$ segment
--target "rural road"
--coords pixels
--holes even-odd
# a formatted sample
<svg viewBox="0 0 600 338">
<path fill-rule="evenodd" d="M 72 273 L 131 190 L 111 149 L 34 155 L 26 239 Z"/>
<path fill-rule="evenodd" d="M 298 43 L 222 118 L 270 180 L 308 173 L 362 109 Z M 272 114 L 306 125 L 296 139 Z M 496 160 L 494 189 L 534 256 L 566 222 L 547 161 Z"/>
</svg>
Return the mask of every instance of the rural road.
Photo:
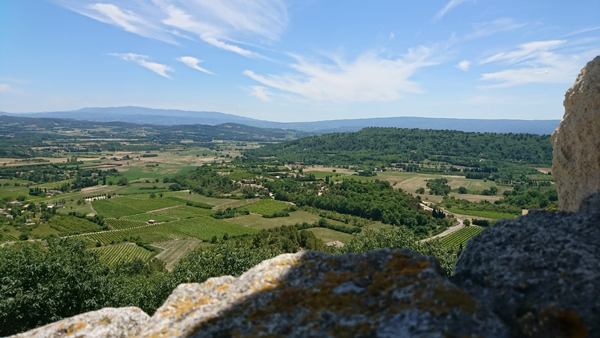
<svg viewBox="0 0 600 338">
<path fill-rule="evenodd" d="M 450 235 L 452 233 L 457 231 L 461 229 L 465 226 L 462 219 L 456 218 L 456 219 L 459 223 L 458 225 L 450 227 L 450 228 L 439 234 L 422 240 L 419 242 L 425 242 L 431 240 L 431 239 L 440 238 Z M 420 204 L 423 209 L 423 210 L 431 212 L 434 209 L 422 203 Z M 449 214 L 449 212 L 443 209 L 441 209 L 444 213 Z"/>
<path fill-rule="evenodd" d="M 456 218 L 459 222 L 459 224 L 455 226 L 449 228 L 443 232 L 437 235 L 421 240 L 420 242 L 424 242 L 428 241 L 432 239 L 444 237 L 449 235 L 452 233 L 457 231 L 461 229 L 466 226 L 463 224 L 463 220 L 461 219 Z"/>
</svg>

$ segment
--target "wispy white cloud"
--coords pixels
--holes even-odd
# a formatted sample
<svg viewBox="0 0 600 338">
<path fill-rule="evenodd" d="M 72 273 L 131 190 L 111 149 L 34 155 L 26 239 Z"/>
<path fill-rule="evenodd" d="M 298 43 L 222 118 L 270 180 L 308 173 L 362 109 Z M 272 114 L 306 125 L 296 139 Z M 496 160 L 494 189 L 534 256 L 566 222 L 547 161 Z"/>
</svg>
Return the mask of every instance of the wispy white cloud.
<svg viewBox="0 0 600 338">
<path fill-rule="evenodd" d="M 486 22 L 478 23 L 473 24 L 474 31 L 466 36 L 465 39 L 473 39 L 487 36 L 495 34 L 500 32 L 514 30 L 525 26 L 525 24 L 521 24 L 517 23 L 512 19 L 508 18 L 501 18 L 490 22 Z"/>
<path fill-rule="evenodd" d="M 233 41 L 257 40 L 261 43 L 277 40 L 288 24 L 287 9 L 283 0 L 222 0 L 218 1 L 210 0 L 141 0 L 124 2 L 115 0 L 103 0 L 101 4 L 96 0 L 53 0 L 59 4 L 76 12 L 102 22 L 120 27 L 126 31 L 146 37 L 177 44 L 177 38 L 191 39 L 185 33 L 189 33 L 216 47 L 248 57 L 261 57 L 258 53 L 253 52 L 236 45 Z"/>
<path fill-rule="evenodd" d="M 490 73 L 482 74 L 481 80 L 492 81 L 499 82 L 492 87 L 508 87 L 528 83 L 571 83 L 578 73 L 584 62 L 598 53 L 600 49 L 589 49 L 585 52 L 580 54 L 574 54 L 565 49 L 562 53 L 556 50 L 563 46 L 568 41 L 562 40 L 551 40 L 549 41 L 536 41 L 523 44 L 512 50 L 498 53 L 482 61 L 481 64 L 496 63 L 507 65 L 512 68 L 496 72 Z"/>
<path fill-rule="evenodd" d="M 597 27 L 590 27 L 578 30 L 572 32 L 562 36 L 563 38 L 571 36 L 585 33 L 597 30 L 600 30 L 600 26 L 595 26 Z"/>
<path fill-rule="evenodd" d="M 266 88 L 262 86 L 254 86 L 250 88 L 252 89 L 251 94 L 252 95 L 256 97 L 265 102 L 273 101 L 271 97 L 272 93 Z"/>
<path fill-rule="evenodd" d="M 428 60 L 432 50 L 422 46 L 411 50 L 405 55 L 396 59 L 387 59 L 374 52 L 365 53 L 352 62 L 347 62 L 340 58 L 332 58 L 330 63 L 323 63 L 309 60 L 295 55 L 296 63 L 290 66 L 298 72 L 294 74 L 274 75 L 260 75 L 247 69 L 244 74 L 264 85 L 284 91 L 294 93 L 313 100 L 322 101 L 353 101 L 358 102 L 381 101 L 392 101 L 401 97 L 403 93 L 421 93 L 420 86 L 409 79 L 418 69 L 436 64 Z"/>
<path fill-rule="evenodd" d="M 12 89 L 10 85 L 6 84 L 0 84 L 0 92 L 12 92 Z"/>
<path fill-rule="evenodd" d="M 127 31 L 144 37 L 151 38 L 175 44 L 176 42 L 171 33 L 165 30 L 161 25 L 154 22 L 153 17 L 160 15 L 159 11 L 143 1 L 129 2 L 123 2 L 112 0 L 104 1 L 100 2 L 96 0 L 53 0 L 58 4 L 64 7 L 80 14 L 101 22 L 119 27 Z"/>
<path fill-rule="evenodd" d="M 455 66 L 459 69 L 464 71 L 468 71 L 468 70 L 470 66 L 471 62 L 466 60 L 464 60 L 460 62 Z"/>
<path fill-rule="evenodd" d="M 28 81 L 20 79 L 14 78 L 4 77 L 0 77 L 0 81 L 7 82 L 22 84 L 24 84 L 28 83 Z"/>
<path fill-rule="evenodd" d="M 204 61 L 198 59 L 194 57 L 186 56 L 183 57 L 177 58 L 177 61 L 179 61 L 194 69 L 199 70 L 199 71 L 214 75 L 213 73 L 197 65 L 199 63 Z"/>
<path fill-rule="evenodd" d="M 149 69 L 158 74 L 162 76 L 170 79 L 170 76 L 166 73 L 171 71 L 172 73 L 173 69 L 165 65 L 153 62 L 146 61 L 150 56 L 130 53 L 119 54 L 117 53 L 113 53 L 109 55 L 116 56 L 126 61 L 138 63 L 141 66 Z"/>
<path fill-rule="evenodd" d="M 446 6 L 441 9 L 435 16 L 433 20 L 434 22 L 439 20 L 444 16 L 451 10 L 457 6 L 465 2 L 470 2 L 476 0 L 450 0 L 446 5 Z"/>
</svg>

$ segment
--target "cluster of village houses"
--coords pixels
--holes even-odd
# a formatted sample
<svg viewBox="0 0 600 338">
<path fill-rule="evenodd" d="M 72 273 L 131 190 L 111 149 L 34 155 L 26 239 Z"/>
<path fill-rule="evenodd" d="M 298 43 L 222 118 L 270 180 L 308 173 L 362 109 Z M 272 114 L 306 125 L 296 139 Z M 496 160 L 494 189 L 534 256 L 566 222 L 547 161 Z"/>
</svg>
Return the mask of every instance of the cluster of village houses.
<svg viewBox="0 0 600 338">
<path fill-rule="evenodd" d="M 3 215 L 9 218 L 13 218 L 13 217 L 9 212 L 13 209 L 9 208 L 0 208 L 0 215 Z M 25 209 L 29 207 L 29 204 L 27 204 L 23 205 L 22 202 L 18 201 L 14 201 L 7 203 L 10 204 L 14 207 L 21 207 Z M 57 208 L 55 209 L 64 208 L 64 205 L 60 204 L 50 204 L 46 207 L 50 209 Z M 40 207 L 40 203 L 35 203 L 35 205 L 38 209 Z"/>
</svg>

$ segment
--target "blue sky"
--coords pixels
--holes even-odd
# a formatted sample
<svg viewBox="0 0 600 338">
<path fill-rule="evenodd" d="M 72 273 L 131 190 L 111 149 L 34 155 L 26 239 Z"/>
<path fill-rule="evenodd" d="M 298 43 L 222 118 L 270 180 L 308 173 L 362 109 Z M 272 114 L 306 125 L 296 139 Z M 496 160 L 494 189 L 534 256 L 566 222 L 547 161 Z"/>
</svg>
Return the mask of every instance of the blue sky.
<svg viewBox="0 0 600 338">
<path fill-rule="evenodd" d="M 70 110 L 88 107 L 140 106 L 158 108 L 221 112 L 274 121 L 307 121 L 348 118 L 405 116 L 471 118 L 560 119 L 564 111 L 562 104 L 565 92 L 573 83 L 580 69 L 600 52 L 600 0 L 563 1 L 463 0 L 395 1 L 173 0 L 1 0 L 0 5 L 0 111 L 19 112 Z"/>
</svg>

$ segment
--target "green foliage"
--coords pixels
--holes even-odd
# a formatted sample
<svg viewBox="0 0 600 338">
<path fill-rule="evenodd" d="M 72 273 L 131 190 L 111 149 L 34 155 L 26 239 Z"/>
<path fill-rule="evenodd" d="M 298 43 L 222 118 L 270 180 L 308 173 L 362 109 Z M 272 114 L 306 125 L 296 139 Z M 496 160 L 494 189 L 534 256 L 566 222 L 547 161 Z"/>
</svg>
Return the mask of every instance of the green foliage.
<svg viewBox="0 0 600 338">
<path fill-rule="evenodd" d="M 180 186 L 178 190 L 186 188 L 196 193 L 208 196 L 213 195 L 215 191 L 222 194 L 226 193 L 230 193 L 239 187 L 226 175 L 221 175 L 216 171 L 205 165 L 194 170 L 183 176 L 176 176 L 170 181 Z"/>
<path fill-rule="evenodd" d="M 174 218 L 161 215 L 154 213 L 142 213 L 144 214 L 139 214 L 126 216 L 122 217 L 118 220 L 116 221 L 125 220 L 131 220 L 138 221 L 147 222 L 150 220 L 154 220 L 158 222 L 166 222 L 174 220 Z M 112 224 L 113 220 L 111 220 L 107 219 L 106 222 L 108 222 Z"/>
<path fill-rule="evenodd" d="M 322 241 L 316 238 L 312 232 L 304 230 L 299 230 L 294 226 L 284 226 L 276 228 L 272 228 L 268 230 L 263 230 L 253 236 L 252 244 L 256 248 L 268 248 L 284 252 L 296 252 L 302 248 L 312 250 L 324 250 L 325 247 Z"/>
<path fill-rule="evenodd" d="M 129 183 L 127 178 L 124 176 L 122 176 L 122 178 L 121 176 L 117 182 L 117 185 L 121 186 L 125 186 Z"/>
<path fill-rule="evenodd" d="M 116 203 L 132 208 L 136 210 L 148 211 L 170 207 L 182 204 L 181 202 L 168 199 L 155 198 L 153 199 L 147 198 L 125 197 L 119 197 L 117 198 L 112 198 L 110 203 Z M 143 195 L 143 197 L 150 196 L 148 195 Z"/>
<path fill-rule="evenodd" d="M 218 210 L 213 214 L 210 216 L 216 219 L 233 218 L 238 216 L 247 215 L 249 214 L 249 210 L 245 210 L 228 208 L 224 210 L 222 209 Z"/>
<path fill-rule="evenodd" d="M 164 224 L 176 233 L 180 233 L 190 237 L 193 237 L 208 241 L 214 236 L 222 237 L 223 235 L 227 234 L 235 237 L 238 236 L 255 233 L 257 230 L 244 226 L 205 216 L 197 216 L 199 217 L 169 222 Z"/>
<path fill-rule="evenodd" d="M 465 226 L 469 226 L 471 225 L 471 221 L 469 219 L 465 219 L 463 222 L 463 223 Z"/>
<path fill-rule="evenodd" d="M 447 225 L 447 221 L 443 219 L 435 219 L 428 213 L 419 209 L 419 200 L 398 189 L 394 189 L 387 181 L 363 182 L 352 180 L 345 180 L 340 184 L 336 184 L 325 189 L 320 197 L 316 194 L 319 186 L 308 186 L 303 182 L 284 181 L 280 182 L 269 182 L 265 184 L 274 193 L 276 199 L 293 202 L 300 207 L 309 206 L 320 209 L 334 211 L 339 213 L 352 215 L 394 225 L 405 225 L 421 235 L 426 235 L 439 226 Z"/>
<path fill-rule="evenodd" d="M 111 202 L 119 198 L 112 198 L 110 199 L 105 199 L 92 201 L 92 205 L 96 212 L 101 215 L 105 217 L 110 217 L 114 218 L 119 217 L 130 215 L 139 214 L 145 211 L 137 209 L 115 202 Z"/>
<path fill-rule="evenodd" d="M 213 211 L 209 209 L 192 207 L 192 206 L 183 205 L 179 206 L 162 210 L 154 211 L 150 214 L 156 214 L 179 219 L 187 218 L 191 218 L 199 216 L 207 216 L 212 215 Z"/>
<path fill-rule="evenodd" d="M 188 236 L 174 229 L 167 226 L 166 224 L 162 224 L 146 226 L 139 228 L 120 230 L 122 231 L 113 231 L 98 233 L 92 233 L 81 235 L 95 241 L 99 241 L 104 245 L 114 244 L 126 241 L 135 242 L 154 243 L 183 238 L 188 237 Z"/>
<path fill-rule="evenodd" d="M 186 204 L 186 205 L 195 207 L 200 208 L 208 209 L 212 209 L 214 206 L 209 204 L 200 202 L 192 201 L 181 198 L 180 198 L 173 196 L 168 196 L 167 198 L 177 202 L 181 202 Z"/>
<path fill-rule="evenodd" d="M 429 193 L 435 195 L 446 195 L 451 192 L 451 188 L 448 184 L 447 186 L 448 180 L 444 178 L 437 178 L 439 179 L 435 179 L 427 180 L 426 186 L 430 189 Z"/>
<path fill-rule="evenodd" d="M 472 223 L 475 225 L 477 225 L 481 226 L 486 227 L 490 225 L 490 222 L 487 220 L 485 220 L 473 219 Z"/>
<path fill-rule="evenodd" d="M 252 213 L 257 213 L 263 215 L 263 217 L 282 217 L 289 216 L 289 212 L 292 206 L 283 202 L 270 199 L 263 199 L 255 203 L 239 208 L 241 210 L 246 210 Z"/>
<path fill-rule="evenodd" d="M 154 253 L 139 246 L 132 243 L 123 244 L 108 246 L 101 247 L 97 249 L 92 249 L 98 254 L 101 261 L 109 265 L 121 263 L 131 262 L 135 260 L 139 260 L 143 262 L 149 259 Z"/>
<path fill-rule="evenodd" d="M 64 216 L 60 215 L 56 215 L 51 218 L 48 223 L 50 227 L 60 232 L 61 235 L 71 235 L 102 230 L 101 226 L 84 218 L 75 217 L 70 215 Z"/>
<path fill-rule="evenodd" d="M 470 227 L 470 226 L 461 229 L 445 237 L 441 241 L 443 246 L 453 248 L 458 250 L 458 249 L 466 247 L 466 242 L 481 232 L 484 229 L 480 227 Z"/>
<path fill-rule="evenodd" d="M 407 249 L 423 255 L 434 256 L 440 264 L 441 268 L 445 271 L 447 275 L 451 275 L 453 267 L 456 261 L 456 253 L 452 248 L 444 247 L 439 240 L 435 239 L 420 243 L 414 233 L 405 227 L 397 227 L 395 228 L 383 228 L 378 231 L 371 229 L 364 229 L 361 233 L 354 235 L 351 241 L 344 247 L 340 251 L 340 253 L 363 253 L 369 251 L 383 248 L 394 249 Z"/>
<path fill-rule="evenodd" d="M 76 241 L 62 240 L 57 242 L 51 241 L 47 250 L 42 248 L 40 244 L 25 243 L 13 245 L 0 249 L 0 335 L 9 335 L 78 314 L 107 306 L 115 284 L 111 282 L 111 275 L 107 267 L 101 264 L 96 254 L 86 250 L 86 243 Z"/>
<path fill-rule="evenodd" d="M 146 222 L 128 219 L 106 219 L 106 224 L 113 228 L 114 229 L 119 229 L 117 230 L 125 229 L 141 227 L 145 226 L 148 224 Z"/>
<path fill-rule="evenodd" d="M 360 164 L 376 166 L 380 163 L 398 163 L 421 162 L 427 159 L 434 161 L 442 161 L 452 164 L 479 167 L 481 159 L 503 162 L 550 165 L 552 160 L 552 148 L 548 135 L 476 133 L 445 130 L 434 130 L 383 128 L 365 128 L 360 131 L 352 133 L 335 133 L 309 137 L 284 143 L 269 145 L 261 148 L 244 151 L 250 161 L 257 161 L 262 157 L 274 157 L 285 163 L 303 162 L 307 164 L 339 165 Z"/>
<path fill-rule="evenodd" d="M 482 217 L 496 219 L 508 218 L 509 219 L 515 218 L 517 215 L 509 213 L 496 212 L 492 211 L 465 210 L 458 209 L 452 208 L 448 208 L 447 210 L 453 213 L 472 216 Z"/>
</svg>

